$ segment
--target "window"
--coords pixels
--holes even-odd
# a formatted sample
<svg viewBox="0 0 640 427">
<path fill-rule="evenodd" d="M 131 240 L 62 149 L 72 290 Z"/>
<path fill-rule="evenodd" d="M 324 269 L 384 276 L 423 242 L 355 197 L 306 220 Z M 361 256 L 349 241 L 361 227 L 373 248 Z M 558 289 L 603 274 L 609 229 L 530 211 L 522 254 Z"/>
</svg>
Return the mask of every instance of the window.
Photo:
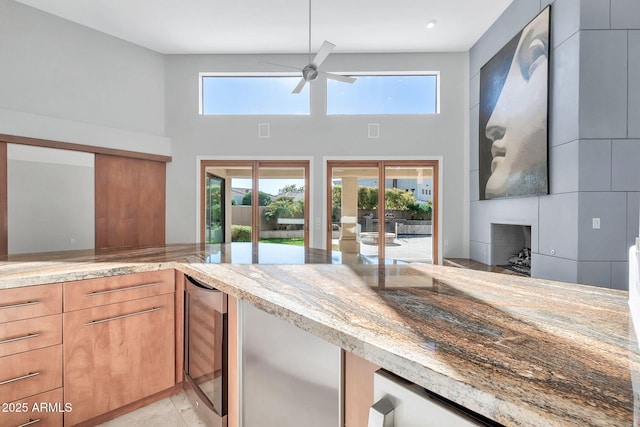
<svg viewBox="0 0 640 427">
<path fill-rule="evenodd" d="M 357 77 L 357 81 L 351 85 L 331 80 L 327 80 L 327 114 L 331 115 L 346 114 L 344 115 L 364 114 L 439 114 L 438 89 L 438 75 L 433 73 L 420 75 L 403 75 L 399 74 L 389 75 L 352 75 Z"/>
<path fill-rule="evenodd" d="M 310 104 L 309 85 L 306 85 L 300 94 L 291 93 L 300 80 L 299 75 L 211 75 L 201 74 L 201 93 L 200 114 L 209 115 L 310 115 Z"/>
</svg>

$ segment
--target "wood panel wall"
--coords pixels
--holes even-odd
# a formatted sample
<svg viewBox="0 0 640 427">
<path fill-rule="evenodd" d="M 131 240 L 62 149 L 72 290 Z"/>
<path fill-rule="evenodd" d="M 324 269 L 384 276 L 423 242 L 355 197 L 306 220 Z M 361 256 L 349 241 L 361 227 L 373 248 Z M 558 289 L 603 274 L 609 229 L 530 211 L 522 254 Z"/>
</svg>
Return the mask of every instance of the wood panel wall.
<svg viewBox="0 0 640 427">
<path fill-rule="evenodd" d="M 7 144 L 4 142 L 0 142 L 0 256 L 8 254 L 8 213 L 7 178 Z"/>
<path fill-rule="evenodd" d="M 99 154 L 95 154 L 95 206 L 96 222 L 95 244 L 97 249 L 156 245 L 165 243 L 166 166 L 165 162 Z"/>
</svg>

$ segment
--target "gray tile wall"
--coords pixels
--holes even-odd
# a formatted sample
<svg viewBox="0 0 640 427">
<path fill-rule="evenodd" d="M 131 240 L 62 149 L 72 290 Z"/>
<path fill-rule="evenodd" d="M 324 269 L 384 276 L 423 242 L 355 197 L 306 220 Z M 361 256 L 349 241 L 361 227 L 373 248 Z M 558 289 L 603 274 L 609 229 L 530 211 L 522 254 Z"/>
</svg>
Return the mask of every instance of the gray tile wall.
<svg viewBox="0 0 640 427">
<path fill-rule="evenodd" d="M 639 234 L 640 188 L 640 0 L 540 0 L 539 5 L 529 0 L 516 0 L 470 51 L 470 196 L 470 254 L 473 259 L 487 263 L 491 260 L 490 223 L 512 223 L 519 218 L 526 224 L 532 224 L 532 276 L 536 277 L 623 289 L 627 288 L 627 250 Z M 478 174 L 477 133 L 479 84 L 478 79 L 480 67 L 548 4 L 552 4 L 549 116 L 549 158 L 550 194 L 546 196 L 486 201 L 478 201 Z M 592 218 L 600 218 L 600 230 L 592 227 Z"/>
</svg>

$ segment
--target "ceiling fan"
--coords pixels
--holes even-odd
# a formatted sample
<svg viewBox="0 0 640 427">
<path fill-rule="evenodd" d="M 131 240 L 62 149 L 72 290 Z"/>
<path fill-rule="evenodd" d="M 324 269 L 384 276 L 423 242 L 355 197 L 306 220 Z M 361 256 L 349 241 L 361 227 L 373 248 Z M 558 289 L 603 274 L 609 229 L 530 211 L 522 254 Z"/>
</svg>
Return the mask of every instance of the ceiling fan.
<svg viewBox="0 0 640 427">
<path fill-rule="evenodd" d="M 309 58 L 309 63 L 303 68 L 293 67 L 285 65 L 265 62 L 268 64 L 295 69 L 302 72 L 302 78 L 292 92 L 296 94 L 301 92 L 306 83 L 310 83 L 316 80 L 320 74 L 329 79 L 335 80 L 347 83 L 352 83 L 356 81 L 356 78 L 340 75 L 319 70 L 320 65 L 323 63 L 336 46 L 334 44 L 326 40 L 322 44 L 312 61 L 311 58 L 311 0 L 309 0 L 309 48 L 308 52 Z"/>
</svg>

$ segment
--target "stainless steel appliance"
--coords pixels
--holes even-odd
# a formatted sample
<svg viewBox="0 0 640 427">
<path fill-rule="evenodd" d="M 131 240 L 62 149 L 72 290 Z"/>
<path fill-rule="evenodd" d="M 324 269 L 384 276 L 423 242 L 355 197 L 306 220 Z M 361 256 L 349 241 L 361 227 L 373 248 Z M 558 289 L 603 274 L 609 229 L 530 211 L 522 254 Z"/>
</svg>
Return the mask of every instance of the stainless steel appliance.
<svg viewBox="0 0 640 427">
<path fill-rule="evenodd" d="M 185 357 L 184 362 L 185 390 L 198 416 L 204 421 L 207 426 L 218 427 L 227 427 L 228 370 L 227 355 L 228 330 L 227 319 L 227 295 L 220 291 L 190 277 L 186 275 L 185 300 Z"/>
<path fill-rule="evenodd" d="M 374 399 L 375 403 L 370 409 L 368 427 L 451 427 L 502 426 L 497 423 L 432 393 L 417 385 L 409 382 L 384 370 L 378 370 L 374 375 Z"/>
</svg>

